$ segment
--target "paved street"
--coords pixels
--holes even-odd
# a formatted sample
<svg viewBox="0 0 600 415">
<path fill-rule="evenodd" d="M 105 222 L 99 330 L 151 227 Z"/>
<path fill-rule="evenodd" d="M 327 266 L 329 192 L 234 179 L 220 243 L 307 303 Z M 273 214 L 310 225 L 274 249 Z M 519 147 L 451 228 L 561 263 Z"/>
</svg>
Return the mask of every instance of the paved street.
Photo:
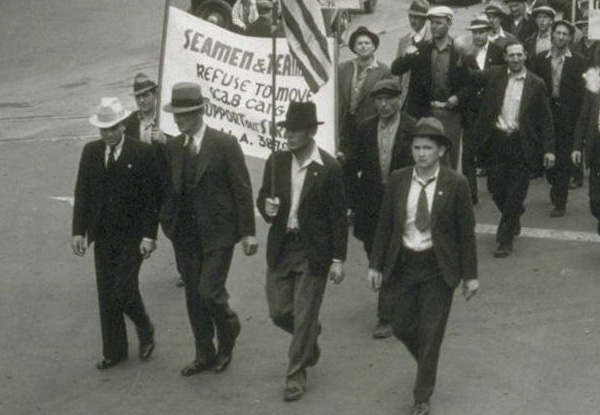
<svg viewBox="0 0 600 415">
<path fill-rule="evenodd" d="M 156 77 L 161 33 L 163 5 L 160 0 L 33 1 L 4 2 L 0 20 L 0 168 L 0 233 L 0 415 L 226 414 L 374 415 L 410 413 L 415 366 L 408 352 L 394 338 L 376 342 L 370 337 L 375 320 L 376 297 L 365 287 L 366 258 L 359 243 L 351 237 L 345 282 L 328 288 L 323 308 L 322 360 L 309 374 L 308 392 L 302 401 L 286 405 L 282 399 L 288 337 L 268 319 L 264 289 L 266 225 L 258 218 L 259 254 L 249 258 L 236 251 L 229 281 L 232 304 L 242 318 L 242 331 L 231 367 L 222 375 L 208 373 L 185 379 L 178 370 L 193 358 L 193 341 L 186 315 L 183 292 L 177 287 L 173 251 L 164 236 L 159 240 L 159 251 L 141 267 L 141 289 L 150 316 L 156 325 L 158 346 L 150 362 L 139 362 L 134 329 L 130 326 L 130 360 L 106 372 L 93 368 L 102 351 L 92 252 L 80 260 L 70 252 L 71 209 L 68 201 L 48 199 L 72 196 L 77 164 L 84 144 L 98 133 L 86 121 L 103 95 L 117 95 L 132 108 L 131 84 L 134 72 L 142 70 Z M 432 401 L 434 415 L 508 415 L 600 414 L 598 392 L 600 384 L 600 244 L 588 206 L 587 187 L 572 191 L 566 217 L 551 220 L 547 184 L 541 179 L 532 182 L 523 222 L 524 234 L 515 241 L 515 254 L 506 259 L 493 259 L 494 237 L 489 233 L 500 217 L 480 180 L 480 204 L 476 207 L 481 294 L 467 304 L 457 292 L 442 352 L 437 390 Z M 352 23 L 384 32 L 378 58 L 391 63 L 399 36 L 406 31 L 408 0 L 380 0 L 375 15 L 356 14 Z M 454 32 L 458 34 L 480 5 L 457 9 Z M 263 161 L 248 159 L 255 193 L 262 175 Z M 173 0 L 175 6 L 187 8 L 185 0 Z"/>
</svg>

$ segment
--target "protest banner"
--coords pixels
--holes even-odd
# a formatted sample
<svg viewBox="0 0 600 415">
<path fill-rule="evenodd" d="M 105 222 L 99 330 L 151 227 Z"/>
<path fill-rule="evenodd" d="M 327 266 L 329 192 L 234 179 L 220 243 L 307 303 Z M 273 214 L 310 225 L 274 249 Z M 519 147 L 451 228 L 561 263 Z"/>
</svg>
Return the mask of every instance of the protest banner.
<svg viewBox="0 0 600 415">
<path fill-rule="evenodd" d="M 362 8 L 361 0 L 319 0 L 321 7 L 328 8 L 337 8 L 354 9 L 358 9 Z"/>
<path fill-rule="evenodd" d="M 596 40 L 600 40 L 600 0 L 589 0 L 588 31 L 588 35 L 589 39 Z"/>
<path fill-rule="evenodd" d="M 169 103 L 172 86 L 176 83 L 185 81 L 199 83 L 209 102 L 205 109 L 205 121 L 210 127 L 224 131 L 237 137 L 244 154 L 264 159 L 268 158 L 273 148 L 277 150 L 285 149 L 284 129 L 278 127 L 274 143 L 271 138 L 271 119 L 273 111 L 278 120 L 283 120 L 290 101 L 312 101 L 317 104 L 318 118 L 325 123 L 320 126 L 315 138 L 318 145 L 331 154 L 335 154 L 335 78 L 330 79 L 315 95 L 311 92 L 296 61 L 290 53 L 285 39 L 277 39 L 277 54 L 275 58 L 277 81 L 276 92 L 272 87 L 272 71 L 273 63 L 271 39 L 248 37 L 230 32 L 178 9 L 170 6 L 166 32 L 161 83 L 161 102 Z M 171 114 L 161 111 L 160 118 L 161 129 L 169 134 L 179 134 Z M 332 57 L 334 53 L 334 41 L 328 38 L 328 44 Z M 275 92 L 275 105 L 271 104 Z"/>
</svg>

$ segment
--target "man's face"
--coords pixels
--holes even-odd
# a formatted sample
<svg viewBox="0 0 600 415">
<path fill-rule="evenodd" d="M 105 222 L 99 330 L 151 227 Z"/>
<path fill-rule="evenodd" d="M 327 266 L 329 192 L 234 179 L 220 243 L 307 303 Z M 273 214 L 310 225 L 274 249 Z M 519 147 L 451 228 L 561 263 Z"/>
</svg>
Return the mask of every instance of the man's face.
<svg viewBox="0 0 600 415">
<path fill-rule="evenodd" d="M 502 16 L 498 14 L 494 13 L 491 13 L 487 14 L 489 20 L 494 30 L 498 30 L 501 26 L 502 22 Z"/>
<path fill-rule="evenodd" d="M 417 16 L 409 15 L 409 22 L 411 27 L 415 32 L 419 32 L 422 29 L 426 22 L 426 17 Z"/>
<path fill-rule="evenodd" d="M 523 69 L 526 56 L 523 46 L 524 45 L 517 44 L 506 47 L 505 58 L 507 62 L 510 70 L 515 73 L 519 72 Z"/>
<path fill-rule="evenodd" d="M 193 111 L 181 113 L 177 113 L 173 114 L 175 123 L 177 124 L 179 130 L 182 134 L 191 135 L 195 134 L 201 127 L 203 122 L 202 118 L 203 114 L 202 110 L 196 110 L 198 111 Z"/>
<path fill-rule="evenodd" d="M 446 36 L 448 32 L 451 25 L 451 21 L 447 18 L 443 17 L 432 17 L 428 20 L 430 20 L 430 27 L 432 35 L 432 38 L 436 39 L 440 39 Z"/>
<path fill-rule="evenodd" d="M 441 157 L 446 153 L 446 147 L 439 145 L 436 140 L 426 136 L 420 137 L 419 136 L 414 138 L 411 146 L 413 159 L 414 159 L 416 166 L 426 169 L 433 168 L 439 164 Z"/>
<path fill-rule="evenodd" d="M 125 127 L 122 123 L 120 123 L 112 127 L 106 128 L 100 128 L 100 134 L 101 138 L 107 146 L 114 146 L 118 144 L 122 138 Z"/>
<path fill-rule="evenodd" d="M 478 29 L 472 31 L 472 39 L 473 43 L 477 48 L 481 48 L 485 46 L 488 40 L 489 29 Z"/>
<path fill-rule="evenodd" d="M 552 41 L 554 46 L 559 49 L 563 49 L 567 47 L 570 43 L 572 38 L 568 28 L 563 25 L 558 25 L 553 32 L 552 37 Z"/>
<path fill-rule="evenodd" d="M 308 145 L 312 143 L 314 135 L 316 134 L 316 128 L 305 128 L 296 130 L 285 129 L 285 139 L 287 140 L 287 144 L 288 148 L 291 152 L 295 152 L 304 149 Z"/>
<path fill-rule="evenodd" d="M 135 96 L 135 100 L 138 108 L 141 112 L 145 113 L 149 113 L 153 111 L 155 107 L 156 101 L 156 94 L 155 90 L 150 90 Z"/>
<path fill-rule="evenodd" d="M 373 55 L 375 51 L 375 47 L 370 37 L 365 35 L 362 35 L 357 37 L 354 44 L 354 52 L 360 57 L 369 57 Z"/>
<path fill-rule="evenodd" d="M 385 120 L 390 118 L 395 115 L 398 111 L 400 106 L 400 97 L 396 95 L 381 94 L 374 97 L 374 101 L 375 107 L 379 116 Z"/>
<path fill-rule="evenodd" d="M 538 13 L 536 16 L 535 21 L 539 31 L 543 33 L 545 33 L 550 29 L 553 20 L 551 16 L 545 13 Z"/>
<path fill-rule="evenodd" d="M 523 3 L 516 1 L 512 1 L 508 3 L 511 14 L 514 18 L 519 18 L 524 16 L 525 12 L 525 7 Z"/>
</svg>

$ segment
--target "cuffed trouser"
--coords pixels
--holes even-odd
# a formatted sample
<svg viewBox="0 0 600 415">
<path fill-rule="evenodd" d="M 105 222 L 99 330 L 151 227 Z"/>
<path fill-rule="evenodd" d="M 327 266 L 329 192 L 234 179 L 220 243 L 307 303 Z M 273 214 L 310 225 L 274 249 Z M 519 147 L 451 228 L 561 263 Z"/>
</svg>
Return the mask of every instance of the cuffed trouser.
<svg viewBox="0 0 600 415">
<path fill-rule="evenodd" d="M 423 252 L 404 251 L 392 275 L 394 297 L 395 301 L 392 324 L 394 334 L 407 348 L 417 362 L 417 375 L 413 394 L 415 402 L 428 402 L 435 388 L 440 350 L 453 299 L 453 289 L 446 284 L 437 263 L 433 249 Z"/>
<path fill-rule="evenodd" d="M 573 145 L 573 129 L 574 125 L 572 121 L 565 120 L 558 101 L 553 100 L 552 109 L 556 137 L 555 154 L 556 157 L 554 166 L 548 170 L 546 175 L 548 181 L 551 185 L 550 196 L 551 202 L 557 209 L 565 209 L 568 200 L 569 184 L 573 169 L 573 164 L 571 160 L 571 156 Z"/>
<path fill-rule="evenodd" d="M 128 316 L 135 324 L 140 343 L 147 343 L 153 340 L 154 330 L 145 309 L 139 289 L 139 280 L 138 275 L 143 260 L 139 248 L 140 240 L 136 239 L 123 241 L 101 239 L 94 242 L 94 254 L 103 344 L 103 356 L 107 359 L 120 360 L 126 358 L 128 354 L 128 343 L 124 315 Z"/>
<path fill-rule="evenodd" d="M 292 377 L 302 371 L 309 366 L 316 364 L 319 354 L 317 341 L 320 330 L 319 313 L 327 282 L 327 275 L 314 275 L 310 272 L 308 259 L 300 240 L 292 238 L 288 238 L 282 250 L 278 267 L 267 269 L 266 292 L 270 316 L 274 324 L 292 335 L 292 340 L 288 350 L 289 363 L 287 373 L 288 378 Z"/>
</svg>

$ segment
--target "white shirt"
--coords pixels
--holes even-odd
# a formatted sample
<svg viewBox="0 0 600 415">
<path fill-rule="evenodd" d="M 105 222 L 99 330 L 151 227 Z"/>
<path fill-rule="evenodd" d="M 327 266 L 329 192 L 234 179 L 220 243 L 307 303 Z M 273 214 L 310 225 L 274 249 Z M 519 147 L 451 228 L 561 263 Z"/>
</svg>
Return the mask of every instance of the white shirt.
<svg viewBox="0 0 600 415">
<path fill-rule="evenodd" d="M 498 34 L 497 32 L 489 36 L 489 40 L 494 42 L 495 41 L 498 39 L 507 37 L 503 29 L 500 26 Z"/>
<path fill-rule="evenodd" d="M 476 55 L 476 61 L 478 65 L 480 70 L 483 70 L 485 66 L 486 56 L 487 58 L 488 49 L 490 41 L 488 40 L 485 45 L 485 46 L 477 50 Z"/>
<path fill-rule="evenodd" d="M 124 137 L 122 137 L 118 144 L 115 146 L 114 159 L 116 161 L 118 160 L 122 151 L 123 146 L 124 142 Z M 110 153 L 111 149 L 109 145 L 105 145 L 105 166 L 108 166 L 108 162 L 110 155 Z"/>
<path fill-rule="evenodd" d="M 426 22 L 423 26 L 420 31 L 417 32 L 413 30 L 411 30 L 410 34 L 415 43 L 418 43 L 424 40 L 428 30 L 428 22 Z"/>
<path fill-rule="evenodd" d="M 194 154 L 197 155 L 200 151 L 203 140 L 206 130 L 206 125 L 207 124 L 203 123 L 200 129 L 196 132 L 192 138 L 193 139 L 193 143 L 192 145 L 194 150 Z M 186 135 L 186 139 L 184 145 L 185 148 L 188 144 L 190 139 L 190 136 Z"/>
<path fill-rule="evenodd" d="M 313 143 L 313 150 L 308 159 L 301 165 L 299 163 L 295 155 L 292 155 L 291 172 L 291 204 L 287 224 L 287 229 L 299 229 L 298 212 L 301 194 L 305 179 L 308 166 L 314 162 L 321 165 L 324 165 L 317 145 Z"/>
<path fill-rule="evenodd" d="M 418 201 L 422 187 L 425 182 L 417 175 L 416 168 L 413 168 L 413 173 L 407 201 L 407 210 L 403 236 L 403 246 L 408 249 L 415 251 L 423 251 L 433 247 L 431 231 L 431 227 L 422 232 L 417 229 L 415 225 Z M 428 209 L 431 216 L 431 212 L 440 169 L 439 166 L 433 177 L 435 179 L 425 187 Z"/>
<path fill-rule="evenodd" d="M 521 104 L 522 93 L 526 76 L 526 71 L 524 68 L 521 73 L 513 74 L 509 71 L 509 77 L 507 86 L 504 97 L 502 108 L 496 123 L 496 127 L 500 130 L 507 133 L 511 133 L 519 130 L 519 115 Z"/>
<path fill-rule="evenodd" d="M 143 117 L 141 112 L 139 112 L 138 115 L 140 123 L 139 127 L 140 137 L 140 141 L 150 144 L 152 143 L 151 135 L 152 131 L 156 124 L 156 118 L 153 112 L 152 117 L 148 118 Z"/>
</svg>

